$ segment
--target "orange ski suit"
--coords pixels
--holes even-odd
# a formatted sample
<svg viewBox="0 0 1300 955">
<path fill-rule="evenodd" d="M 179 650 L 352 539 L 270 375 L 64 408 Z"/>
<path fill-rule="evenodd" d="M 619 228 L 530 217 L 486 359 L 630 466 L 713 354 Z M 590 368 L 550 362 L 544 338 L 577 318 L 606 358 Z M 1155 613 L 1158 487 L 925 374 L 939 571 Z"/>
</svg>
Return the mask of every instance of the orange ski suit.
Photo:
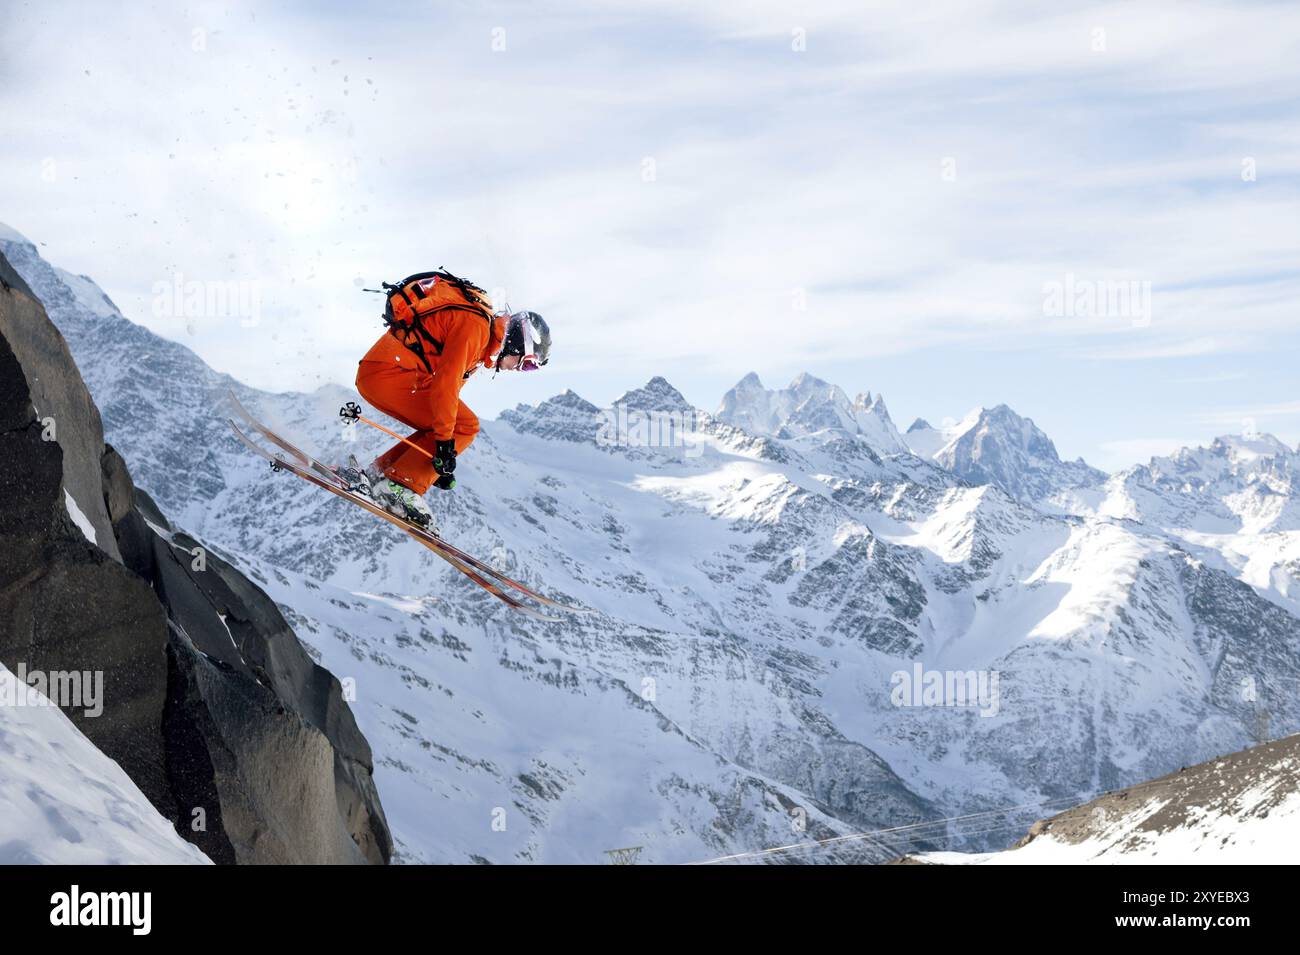
<svg viewBox="0 0 1300 955">
<path fill-rule="evenodd" d="M 415 429 L 408 440 L 432 454 L 438 441 L 454 440 L 457 453 L 463 453 L 479 431 L 479 419 L 458 396 L 464 383 L 480 364 L 491 367 L 493 357 L 500 347 L 506 319 L 500 316 L 490 324 L 481 314 L 459 309 L 446 309 L 425 319 L 427 333 L 444 344 L 440 356 L 426 348 L 433 374 L 428 371 L 421 360 L 393 334 L 386 331 L 361 360 L 355 385 L 360 393 L 373 407 Z M 401 441 L 377 459 L 376 464 L 391 479 L 423 495 L 438 477 L 430 458 Z"/>
</svg>

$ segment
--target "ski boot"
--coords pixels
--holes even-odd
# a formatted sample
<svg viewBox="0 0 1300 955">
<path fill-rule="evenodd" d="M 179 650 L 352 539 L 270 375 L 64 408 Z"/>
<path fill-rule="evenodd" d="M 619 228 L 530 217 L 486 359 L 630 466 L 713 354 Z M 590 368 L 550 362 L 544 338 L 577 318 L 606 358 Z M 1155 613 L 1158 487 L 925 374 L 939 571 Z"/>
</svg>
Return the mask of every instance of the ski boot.
<svg viewBox="0 0 1300 955">
<path fill-rule="evenodd" d="M 362 467 L 355 457 L 350 455 L 347 464 L 336 468 L 335 472 L 348 486 L 351 491 L 369 498 L 390 513 L 435 534 L 437 530 L 433 523 L 433 514 L 424 498 L 405 486 L 391 480 L 373 463 Z"/>
<path fill-rule="evenodd" d="M 347 486 L 349 490 L 369 497 L 373 485 L 386 477 L 373 463 L 362 467 L 354 455 L 349 455 L 347 463 L 333 468 L 336 474 Z"/>
<path fill-rule="evenodd" d="M 391 513 L 404 519 L 411 523 L 436 535 L 437 530 L 433 522 L 433 514 L 425 498 L 403 485 L 384 477 L 370 485 L 369 496 Z"/>
</svg>

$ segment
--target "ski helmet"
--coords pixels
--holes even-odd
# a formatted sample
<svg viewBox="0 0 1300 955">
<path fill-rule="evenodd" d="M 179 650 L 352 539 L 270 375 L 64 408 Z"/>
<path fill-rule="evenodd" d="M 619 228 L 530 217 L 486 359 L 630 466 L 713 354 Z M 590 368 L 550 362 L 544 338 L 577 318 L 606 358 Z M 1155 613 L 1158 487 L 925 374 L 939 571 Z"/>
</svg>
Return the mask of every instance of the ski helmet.
<svg viewBox="0 0 1300 955">
<path fill-rule="evenodd" d="M 551 344 L 551 335 L 547 324 L 540 314 L 530 311 L 511 313 L 507 319 L 501 349 L 497 357 L 498 368 L 501 357 L 517 355 L 520 359 L 517 369 L 523 371 L 535 370 L 548 363 Z"/>
</svg>

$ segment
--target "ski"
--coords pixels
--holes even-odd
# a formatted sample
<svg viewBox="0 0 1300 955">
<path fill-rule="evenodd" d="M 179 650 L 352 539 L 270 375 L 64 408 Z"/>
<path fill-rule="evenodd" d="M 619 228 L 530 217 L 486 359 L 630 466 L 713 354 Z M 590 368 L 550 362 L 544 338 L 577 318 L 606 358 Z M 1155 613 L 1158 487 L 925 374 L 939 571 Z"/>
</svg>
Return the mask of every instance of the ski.
<svg viewBox="0 0 1300 955">
<path fill-rule="evenodd" d="M 232 390 L 227 390 L 228 398 L 237 415 L 250 427 L 295 458 L 305 467 L 312 469 L 325 478 L 342 485 L 334 469 L 329 467 L 295 446 L 256 419 L 242 404 Z"/>
<path fill-rule="evenodd" d="M 424 528 L 391 514 L 364 498 L 359 499 L 383 512 L 385 518 L 425 544 L 455 558 L 463 564 L 548 607 L 568 613 L 595 613 L 591 609 L 567 604 L 542 595 Z M 350 490 L 333 469 L 295 446 L 256 419 L 239 401 L 231 390 L 228 395 L 233 408 L 248 426 L 299 461 L 300 465 L 351 494 Z"/>
<path fill-rule="evenodd" d="M 534 618 L 556 623 L 560 618 L 547 615 L 527 605 L 503 590 L 497 582 L 487 579 L 453 555 L 438 546 L 438 539 L 432 536 L 415 534 L 411 525 L 363 496 L 349 490 L 339 482 L 326 479 L 310 470 L 260 446 L 232 420 L 227 419 L 238 439 L 256 453 L 265 458 L 278 470 L 287 471 L 363 508 L 405 531 L 476 584 L 512 608 Z"/>
</svg>

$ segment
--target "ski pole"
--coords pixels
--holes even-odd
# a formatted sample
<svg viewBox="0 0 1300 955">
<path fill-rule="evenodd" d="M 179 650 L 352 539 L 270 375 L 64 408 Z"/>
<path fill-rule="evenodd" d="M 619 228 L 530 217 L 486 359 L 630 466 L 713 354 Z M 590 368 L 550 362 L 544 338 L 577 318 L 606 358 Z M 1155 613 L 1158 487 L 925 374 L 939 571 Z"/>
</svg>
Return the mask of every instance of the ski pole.
<svg viewBox="0 0 1300 955">
<path fill-rule="evenodd" d="M 434 455 L 425 449 L 384 426 L 361 415 L 361 408 L 358 403 L 349 401 L 340 410 L 339 414 L 342 418 L 363 422 L 393 437 L 415 449 L 433 461 Z"/>
</svg>

